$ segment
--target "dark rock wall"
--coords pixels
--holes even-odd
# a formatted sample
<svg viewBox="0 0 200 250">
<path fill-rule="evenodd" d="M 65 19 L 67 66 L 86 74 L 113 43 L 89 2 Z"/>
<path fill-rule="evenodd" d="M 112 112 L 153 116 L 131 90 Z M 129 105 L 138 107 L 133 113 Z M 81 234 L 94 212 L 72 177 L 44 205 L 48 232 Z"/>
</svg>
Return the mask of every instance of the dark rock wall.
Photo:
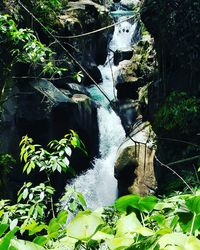
<svg viewBox="0 0 200 250">
<path fill-rule="evenodd" d="M 173 90 L 184 91 L 192 95 L 199 95 L 200 87 L 199 82 L 200 78 L 199 71 L 200 47 L 199 25 L 200 23 L 200 4 L 198 0 L 191 1 L 187 0 L 181 1 L 182 0 L 174 1 L 167 0 L 165 1 L 159 1 L 145 0 L 143 5 L 141 14 L 143 22 L 144 22 L 148 30 L 153 36 L 155 39 L 155 44 L 159 66 L 161 82 L 159 84 L 159 96 L 165 96 Z"/>
<path fill-rule="evenodd" d="M 192 1 L 188 0 L 165 1 L 153 0 L 145 0 L 141 10 L 141 17 L 147 29 L 151 34 L 154 37 L 158 63 L 158 75 L 157 80 L 153 81 L 149 88 L 149 93 L 148 116 L 158 137 L 158 146 L 157 155 L 164 163 L 168 163 L 189 157 L 200 154 L 198 149 L 186 143 L 187 142 L 199 145 L 199 136 L 197 136 L 198 124 L 200 120 L 198 115 L 199 111 L 200 79 L 200 2 L 197 0 Z M 180 126 L 176 126 L 176 119 L 181 119 L 181 114 L 180 110 L 183 106 L 187 107 L 187 100 L 192 100 L 194 97 L 197 101 L 197 105 L 191 105 L 186 113 L 186 120 Z M 160 181 L 159 185 L 162 186 L 170 179 L 172 184 L 174 176 L 162 166 L 158 164 L 161 172 L 158 173 Z M 193 161 L 186 164 L 178 164 L 173 167 L 179 174 L 183 170 L 195 171 L 191 166 L 197 162 Z M 158 125 L 166 118 L 166 114 L 169 114 L 168 120 L 175 121 L 174 126 L 166 129 Z M 170 106 L 166 106 L 173 93 L 177 93 L 174 96 L 174 105 L 172 100 Z M 156 119 L 157 115 L 161 108 L 163 112 L 163 120 L 160 115 L 160 121 Z M 185 100 L 178 101 L 179 94 L 185 92 Z M 174 108 L 178 112 L 168 112 Z M 193 106 L 196 111 L 189 109 Z M 179 140 L 186 141 L 185 144 Z M 176 141 L 170 140 L 175 139 Z"/>
</svg>

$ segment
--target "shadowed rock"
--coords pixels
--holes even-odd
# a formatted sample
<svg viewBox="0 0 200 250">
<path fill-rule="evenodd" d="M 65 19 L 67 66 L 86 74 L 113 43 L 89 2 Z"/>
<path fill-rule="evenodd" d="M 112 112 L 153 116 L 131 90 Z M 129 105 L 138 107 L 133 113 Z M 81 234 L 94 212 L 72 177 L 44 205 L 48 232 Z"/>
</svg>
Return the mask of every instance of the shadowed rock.
<svg viewBox="0 0 200 250">
<path fill-rule="evenodd" d="M 115 164 L 115 176 L 118 181 L 119 196 L 121 196 L 129 193 L 133 193 L 138 194 L 143 196 L 151 193 L 155 191 L 157 185 L 155 176 L 154 167 L 154 163 L 155 149 L 153 146 L 153 139 L 155 135 L 148 123 L 143 123 L 137 127 L 130 135 L 133 141 L 129 138 L 121 145 L 118 151 Z"/>
</svg>

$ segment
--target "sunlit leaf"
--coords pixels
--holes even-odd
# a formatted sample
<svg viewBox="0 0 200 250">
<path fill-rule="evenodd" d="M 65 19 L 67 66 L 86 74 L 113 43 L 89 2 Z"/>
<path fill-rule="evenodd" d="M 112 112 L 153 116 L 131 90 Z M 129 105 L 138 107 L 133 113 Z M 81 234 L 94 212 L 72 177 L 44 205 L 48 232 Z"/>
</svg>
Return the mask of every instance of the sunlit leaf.
<svg viewBox="0 0 200 250">
<path fill-rule="evenodd" d="M 122 197 L 117 200 L 116 199 L 115 205 L 118 210 L 123 212 L 127 210 L 128 207 L 132 207 L 137 209 L 143 212 L 147 211 L 150 212 L 155 206 L 157 202 L 157 198 L 153 196 L 141 197 L 137 195 L 127 195 Z"/>
<path fill-rule="evenodd" d="M 200 196 L 193 196 L 193 197 L 186 200 L 186 205 L 190 211 L 197 214 L 197 215 L 200 214 Z"/>
<path fill-rule="evenodd" d="M 46 250 L 41 246 L 39 246 L 39 245 L 32 242 L 22 240 L 16 239 L 18 240 L 13 239 L 11 242 L 11 246 L 15 248 L 17 250 Z"/>
<path fill-rule="evenodd" d="M 130 245 L 134 243 L 134 240 L 130 238 L 122 237 L 117 237 L 119 238 L 115 238 L 108 240 L 106 240 L 106 242 L 110 250 L 121 250 L 125 249 L 130 246 Z"/>
<path fill-rule="evenodd" d="M 86 212 L 79 212 L 79 214 L 71 221 L 67 227 L 67 235 L 74 238 L 81 240 L 86 240 L 90 238 L 95 232 L 98 226 L 99 226 L 104 223 L 103 220 L 95 215 L 88 213 L 88 211 Z"/>
</svg>

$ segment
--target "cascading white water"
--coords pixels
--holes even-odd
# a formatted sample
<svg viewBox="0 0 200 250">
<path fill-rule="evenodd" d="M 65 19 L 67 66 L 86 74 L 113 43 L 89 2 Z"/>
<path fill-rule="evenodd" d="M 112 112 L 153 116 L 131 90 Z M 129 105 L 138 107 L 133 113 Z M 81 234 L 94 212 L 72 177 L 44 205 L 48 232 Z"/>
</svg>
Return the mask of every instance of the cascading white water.
<svg viewBox="0 0 200 250">
<path fill-rule="evenodd" d="M 107 205 L 109 205 L 113 203 L 117 196 L 117 182 L 114 176 L 114 163 L 117 150 L 125 137 L 125 133 L 121 123 L 120 119 L 116 114 L 109 106 L 109 102 L 102 93 L 98 90 L 96 86 L 91 86 L 88 90 L 94 100 L 96 100 L 101 106 L 98 110 L 98 119 L 100 139 L 100 158 L 94 159 L 93 168 L 88 170 L 88 171 L 74 179 L 70 186 L 73 186 L 77 192 L 78 191 L 82 193 L 87 203 L 88 207 L 93 209 Z M 115 98 L 113 83 L 113 78 L 116 78 L 118 67 L 113 65 L 113 51 L 120 49 L 130 49 L 132 37 L 136 28 L 136 24 L 132 24 L 127 21 L 125 21 L 119 25 L 116 25 L 112 40 L 110 43 L 110 52 L 109 50 L 107 61 L 104 66 L 99 66 L 103 80 L 101 86 L 111 100 Z"/>
<path fill-rule="evenodd" d="M 85 173 L 75 179 L 72 184 L 76 190 L 82 193 L 87 203 L 88 207 L 93 209 L 107 205 L 112 204 L 116 198 L 117 192 L 117 182 L 114 176 L 114 163 L 117 149 L 120 144 L 125 136 L 125 134 L 121 124 L 120 119 L 113 110 L 109 110 L 101 106 L 98 110 L 99 127 L 100 139 L 100 158 L 95 159 L 93 164 L 94 168 L 90 169 Z"/>
</svg>

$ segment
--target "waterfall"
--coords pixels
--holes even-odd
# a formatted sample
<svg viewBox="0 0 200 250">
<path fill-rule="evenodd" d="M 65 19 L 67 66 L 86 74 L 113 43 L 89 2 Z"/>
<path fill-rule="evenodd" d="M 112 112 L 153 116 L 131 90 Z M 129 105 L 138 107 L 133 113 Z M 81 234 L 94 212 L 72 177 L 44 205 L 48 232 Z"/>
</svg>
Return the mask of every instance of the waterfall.
<svg viewBox="0 0 200 250">
<path fill-rule="evenodd" d="M 69 185 L 74 187 L 76 191 L 81 192 L 85 199 L 89 208 L 93 209 L 112 204 L 117 197 L 117 182 L 114 176 L 114 164 L 118 148 L 125 138 L 125 132 L 121 124 L 121 120 L 110 107 L 108 101 L 102 93 L 98 89 L 95 85 L 87 88 L 93 99 L 100 104 L 100 108 L 98 108 L 98 118 L 100 141 L 100 157 L 93 160 L 93 167 L 72 181 L 73 182 Z M 113 64 L 114 51 L 118 49 L 131 49 L 132 42 L 132 38 L 136 29 L 136 23 L 132 25 L 131 23 L 125 20 L 124 22 L 115 26 L 113 37 L 110 43 L 108 55 L 105 65 L 99 67 L 102 75 L 103 81 L 101 85 L 102 88 L 106 93 L 110 100 L 114 99 L 116 95 L 113 80 L 116 80 L 119 68 Z"/>
<path fill-rule="evenodd" d="M 114 163 L 117 149 L 120 144 L 124 138 L 125 134 L 119 118 L 113 110 L 109 110 L 101 106 L 98 110 L 99 129 L 100 137 L 100 157 L 94 160 L 93 167 L 94 168 L 90 169 L 85 173 L 76 178 L 71 185 L 73 185 L 77 191 L 81 192 L 86 200 L 88 207 L 93 209 L 107 205 L 112 204 L 116 198 L 117 194 L 117 182 L 114 176 Z"/>
</svg>

